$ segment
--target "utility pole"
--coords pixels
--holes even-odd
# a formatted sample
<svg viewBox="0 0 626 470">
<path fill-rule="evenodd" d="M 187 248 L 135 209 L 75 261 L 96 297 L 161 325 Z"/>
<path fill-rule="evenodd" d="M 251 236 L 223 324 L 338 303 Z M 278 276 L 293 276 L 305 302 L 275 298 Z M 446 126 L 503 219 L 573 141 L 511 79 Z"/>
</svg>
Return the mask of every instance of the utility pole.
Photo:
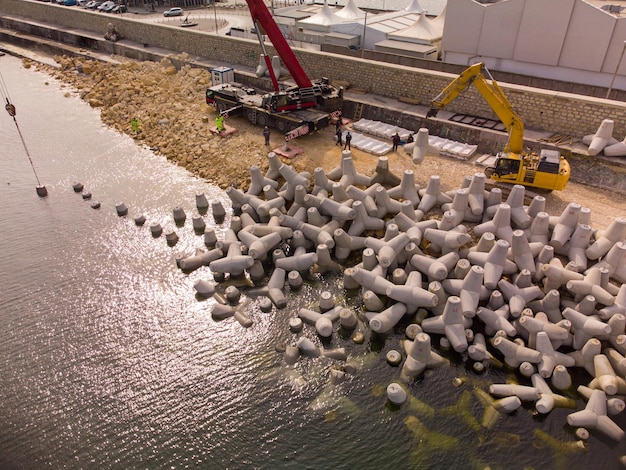
<svg viewBox="0 0 626 470">
<path fill-rule="evenodd" d="M 217 0 L 213 0 L 214 11 L 215 27 L 215 31 L 217 35 L 218 33 L 218 25 L 216 8 L 216 4 Z"/>
<path fill-rule="evenodd" d="M 610 85 L 605 98 L 608 99 L 613 87 L 615 79 L 621 64 L 626 48 L 626 41 L 624 41 L 620 57 L 614 72 L 612 78 Z"/>
<path fill-rule="evenodd" d="M 365 13 L 364 24 L 362 41 L 361 54 L 361 58 L 363 58 L 364 54 L 365 44 L 365 40 L 367 21 L 367 10 Z"/>
</svg>

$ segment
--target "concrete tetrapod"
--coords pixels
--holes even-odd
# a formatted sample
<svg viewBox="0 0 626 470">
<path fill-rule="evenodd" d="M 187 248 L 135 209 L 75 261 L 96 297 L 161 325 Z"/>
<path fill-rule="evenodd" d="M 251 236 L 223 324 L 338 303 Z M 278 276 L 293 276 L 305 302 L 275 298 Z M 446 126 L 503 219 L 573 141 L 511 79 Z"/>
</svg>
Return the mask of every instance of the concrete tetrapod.
<svg viewBox="0 0 626 470">
<path fill-rule="evenodd" d="M 452 296 L 448 298 L 443 314 L 438 317 L 428 318 L 423 320 L 421 326 L 426 333 L 431 333 L 444 334 L 456 352 L 464 352 L 468 347 L 467 338 L 465 332 L 465 328 L 471 326 L 471 320 L 464 317 L 462 313 L 461 300 L 458 296 Z"/>
<path fill-rule="evenodd" d="M 579 427 L 583 427 L 597 430 L 606 436 L 616 441 L 622 440 L 624 436 L 624 431 L 607 416 L 607 398 L 605 392 L 601 390 L 594 390 L 591 395 L 585 409 L 568 415 L 567 421 L 570 426 Z"/>
<path fill-rule="evenodd" d="M 504 307 L 495 310 L 485 307 L 479 307 L 476 311 L 476 315 L 485 325 L 485 330 L 487 334 L 494 334 L 498 331 L 502 331 L 509 337 L 513 337 L 517 335 L 517 329 L 509 320 L 509 308 L 505 305 Z"/>
<path fill-rule="evenodd" d="M 598 269 L 607 268 L 609 277 L 621 283 L 626 283 L 626 242 L 621 241 L 614 244 L 603 259 L 594 265 L 591 269 Z"/>
<path fill-rule="evenodd" d="M 539 212 L 533 219 L 530 226 L 526 231 L 527 237 L 529 242 L 538 242 L 546 245 L 549 243 L 550 233 L 550 225 L 549 227 L 550 217 L 547 212 Z"/>
<path fill-rule="evenodd" d="M 610 333 L 611 329 L 609 325 L 599 320 L 592 317 L 589 317 L 569 307 L 564 309 L 562 313 L 565 318 L 570 321 L 573 327 L 574 334 L 573 345 L 574 349 L 579 350 L 584 346 L 587 341 L 597 336 L 606 335 Z"/>
<path fill-rule="evenodd" d="M 622 398 L 607 397 L 607 415 L 613 416 L 618 415 L 626 409 L 626 404 Z M 581 385 L 577 389 L 578 393 L 588 400 L 590 399 L 593 393 L 594 389 Z"/>
<path fill-rule="evenodd" d="M 577 227 L 579 215 L 582 207 L 579 203 L 570 202 L 568 205 L 558 218 L 554 226 L 549 244 L 556 249 L 564 248 L 563 247 L 568 241 Z"/>
<path fill-rule="evenodd" d="M 572 383 L 566 367 L 583 367 L 594 376 L 593 388 L 612 381 L 603 364 L 624 356 L 624 350 L 612 343 L 626 342 L 622 306 L 626 300 L 626 293 L 619 297 L 621 289 L 609 282 L 609 266 L 603 264 L 585 277 L 577 271 L 582 249 L 586 255 L 594 236 L 602 237 L 585 227 L 590 214 L 581 207 L 571 232 L 559 245 L 549 227 L 564 222 L 561 217 L 550 220 L 540 199 L 527 211 L 517 199 L 502 203 L 501 191 L 483 191 L 484 179 L 477 175 L 467 179 L 462 189 L 445 194 L 438 189 L 430 195 L 417 189 L 414 173 L 406 172 L 401 180 L 388 172 L 387 160 L 373 178 L 379 181 L 362 190 L 356 187 L 351 158 L 344 161 L 337 176 L 316 171 L 313 190 L 307 174 L 270 162 L 270 170 L 289 181 L 280 189 L 255 172 L 256 189 L 250 193 L 232 192 L 235 215 L 218 246 L 227 256 L 214 262 L 218 269 L 222 260 L 251 259 L 225 273 L 235 277 L 245 272 L 247 281 L 260 282 L 273 263 L 273 272 L 267 287 L 251 289 L 285 306 L 286 260 L 307 254 L 316 256 L 318 269 L 344 269 L 336 263 L 361 255 L 357 266 L 346 266 L 343 276 L 345 290 L 361 289 L 361 293 L 349 293 L 363 300 L 371 332 L 388 333 L 403 320 L 412 321 L 414 342 L 402 341 L 408 356 L 403 365 L 403 379 L 417 376 L 427 367 L 448 363 L 431 350 L 429 333 L 441 334 L 457 353 L 467 350 L 470 358 L 490 366 L 501 366 L 489 350 L 492 346 L 481 334 L 482 324 L 470 331 L 474 310 L 485 324 L 484 333 L 494 336 L 493 347 L 503 353 L 506 364 L 520 368 L 521 374 L 538 379 L 552 375 L 555 388 L 564 389 Z M 364 339 L 363 323 L 351 308 L 333 305 L 332 299 L 320 299 L 320 310 L 330 310 L 326 313 L 301 308 L 303 319 L 320 327 L 317 331 L 332 335 L 333 329 L 331 314 L 341 321 L 341 339 L 352 337 L 355 344 Z M 467 247 L 471 230 L 460 224 L 487 213 L 508 215 L 511 234 L 510 243 L 489 231 L 482 234 L 476 247 Z M 285 361 L 293 364 L 301 354 L 344 361 L 345 351 L 323 351 L 304 335 L 313 333 L 312 327 L 301 330 L 298 346 L 285 347 Z M 502 400 L 486 400 L 486 408 L 510 411 L 519 406 L 519 397 L 506 397 Z M 433 203 L 431 210 L 450 203 L 439 222 L 420 208 L 429 197 Z M 272 242 L 263 265 L 253 245 L 266 237 Z M 244 307 L 220 304 L 214 309 L 215 315 L 236 316 Z M 615 352 L 600 360 L 601 341 L 612 345 Z M 617 239 L 597 259 L 606 264 L 609 251 L 624 240 Z M 582 349 L 566 355 L 556 352 L 560 345 Z M 574 262 L 565 267 L 557 256 L 567 255 Z M 367 231 L 384 229 L 385 233 L 360 237 Z M 226 278 L 217 268 L 213 273 L 217 282 Z M 344 373 L 331 376 L 331 382 L 340 383 Z M 597 289 L 589 291 L 588 284 L 602 288 L 610 297 Z M 288 267 L 296 276 L 298 269 L 308 265 Z M 575 242 L 578 233 L 588 241 Z M 513 217 L 513 205 L 522 211 Z M 544 291 L 532 283 L 544 282 Z M 242 287 L 244 278 L 233 280 Z M 557 368 L 561 382 L 556 386 Z M 344 182 L 331 181 L 339 176 Z M 231 296 L 232 304 L 240 296 Z M 216 288 L 209 285 L 208 294 Z"/>
<path fill-rule="evenodd" d="M 572 336 L 570 332 L 572 323 L 567 320 L 562 320 L 555 323 L 549 320 L 545 312 L 539 310 L 534 316 L 526 315 L 521 315 L 516 324 L 520 326 L 518 333 L 524 335 L 530 348 L 536 348 L 536 340 L 538 332 L 545 332 L 550 340 L 551 344 L 557 349 L 564 344 L 571 344 Z"/>
<path fill-rule="evenodd" d="M 396 405 L 400 405 L 404 403 L 407 399 L 407 395 L 406 391 L 402 387 L 402 386 L 394 382 L 393 382 L 388 385 L 386 390 L 387 396 L 390 402 Z"/>
<path fill-rule="evenodd" d="M 224 252 L 218 248 L 214 248 L 214 249 L 198 255 L 182 258 L 179 262 L 179 266 L 182 271 L 187 272 L 191 272 L 203 266 L 209 266 L 211 262 L 222 257 Z"/>
<path fill-rule="evenodd" d="M 505 363 L 511 367 L 516 368 L 520 366 L 523 362 L 527 362 L 537 364 L 541 361 L 541 352 L 520 345 L 508 339 L 498 335 L 493 341 L 493 346 L 503 354 L 505 358 Z"/>
<path fill-rule="evenodd" d="M 386 309 L 372 316 L 369 320 L 369 326 L 371 330 L 377 333 L 385 333 L 392 329 L 402 318 L 407 310 L 405 303 L 397 302 Z"/>
<path fill-rule="evenodd" d="M 484 270 L 484 286 L 488 289 L 495 290 L 503 274 L 512 274 L 517 271 L 517 267 L 514 262 L 507 259 L 508 250 L 510 245 L 506 240 L 499 239 L 493 246 L 488 253 L 480 252 L 470 252 L 467 256 L 468 260 L 473 264 L 481 265 Z"/>
<path fill-rule="evenodd" d="M 484 411 L 481 425 L 488 429 L 492 428 L 498 418 L 502 414 L 509 414 L 520 408 L 522 404 L 520 398 L 516 396 L 510 396 L 495 400 L 486 392 L 479 388 L 474 388 L 474 393 L 484 406 Z"/>
<path fill-rule="evenodd" d="M 372 237 L 367 237 L 365 240 L 365 246 L 371 248 L 376 252 L 379 264 L 385 268 L 389 268 L 396 259 L 398 255 L 410 241 L 409 236 L 405 233 L 400 233 L 399 235 L 394 237 L 388 241 L 383 240 Z"/>
<path fill-rule="evenodd" d="M 613 138 L 614 122 L 612 119 L 604 119 L 594 134 L 584 136 L 582 141 L 589 146 L 588 150 L 589 156 L 596 156 L 605 149 L 606 145 L 615 145 L 618 141 Z"/>
<path fill-rule="evenodd" d="M 397 199 L 401 199 L 410 201 L 413 207 L 416 208 L 420 201 L 418 192 L 420 188 L 415 182 L 415 175 L 413 170 L 408 169 L 404 171 L 400 184 L 388 190 L 387 193 L 391 198 Z"/>
<path fill-rule="evenodd" d="M 535 407 L 539 413 L 546 414 L 553 410 L 555 407 L 564 408 L 576 408 L 576 401 L 561 395 L 553 393 L 549 386 L 540 374 L 533 374 L 531 377 L 532 385 L 538 390 L 541 398 L 535 403 Z"/>
<path fill-rule="evenodd" d="M 177 226 L 183 226 L 186 220 L 186 214 L 184 210 L 180 207 L 176 207 L 174 208 L 173 209 L 173 218 Z"/>
<path fill-rule="evenodd" d="M 520 230 L 516 230 L 512 232 L 511 245 L 511 254 L 513 260 L 519 269 L 521 271 L 525 269 L 529 271 L 533 276 L 536 271 L 535 257 L 534 257 L 528 240 L 524 231 Z"/>
<path fill-rule="evenodd" d="M 500 239 L 505 240 L 510 244 L 512 240 L 513 232 L 511 225 L 511 207 L 506 203 L 504 203 L 499 205 L 492 220 L 485 222 L 474 227 L 474 233 L 478 236 L 480 236 L 487 232 L 493 233 Z"/>
<path fill-rule="evenodd" d="M 578 224 L 568 244 L 566 245 L 567 249 L 567 255 L 570 261 L 572 262 L 577 266 L 579 270 L 583 270 L 587 269 L 588 260 L 586 254 L 586 250 L 589 245 L 592 233 L 592 229 L 590 225 L 584 224 Z"/>
<path fill-rule="evenodd" d="M 414 341 L 405 340 L 404 344 L 407 357 L 402 369 L 402 375 L 409 377 L 415 377 L 421 374 L 427 368 L 434 368 L 449 364 L 448 360 L 431 350 L 431 337 L 427 334 L 423 332 L 417 334 Z"/>
<path fill-rule="evenodd" d="M 556 351 L 553 346 L 548 335 L 545 331 L 540 331 L 536 333 L 536 344 L 535 349 L 541 353 L 541 359 L 538 365 L 538 369 L 541 377 L 548 378 L 552 375 L 554 368 L 558 365 L 562 365 L 566 367 L 571 367 L 575 365 L 575 361 L 572 357 L 560 352 Z"/>
<path fill-rule="evenodd" d="M 429 132 L 428 128 L 419 128 L 415 141 L 415 145 L 412 152 L 412 160 L 414 164 L 420 164 L 423 160 L 428 152 L 429 142 Z"/>
<path fill-rule="evenodd" d="M 483 281 L 484 269 L 480 266 L 474 265 L 468 271 L 463 279 L 444 279 L 441 284 L 449 294 L 457 296 L 461 299 L 462 312 L 465 317 L 470 318 L 474 317 L 480 301 L 488 298 L 490 292 L 482 285 Z"/>
<path fill-rule="evenodd" d="M 516 384 L 503 383 L 505 384 L 493 384 L 489 386 L 489 393 L 496 397 L 501 397 L 516 396 L 523 401 L 534 401 L 539 400 L 540 396 L 539 390 L 533 386 L 527 386 Z"/>
<path fill-rule="evenodd" d="M 424 213 L 426 213 L 433 209 L 437 205 L 439 205 L 452 202 L 452 198 L 440 190 L 440 177 L 436 175 L 431 175 L 427 186 L 425 190 L 420 190 L 419 195 L 421 199 L 417 208 Z"/>
<path fill-rule="evenodd" d="M 622 284 L 619 289 L 617 294 L 615 298 L 615 302 L 611 305 L 598 310 L 598 313 L 603 320 L 607 320 L 614 315 L 619 314 L 626 315 L 626 284 Z"/>
<path fill-rule="evenodd" d="M 326 313 L 316 312 L 312 310 L 304 308 L 299 309 L 298 316 L 303 320 L 314 325 L 316 330 L 320 336 L 327 338 L 331 336 L 333 332 L 333 322 L 339 319 L 339 313 L 345 307 L 338 306 Z"/>
<path fill-rule="evenodd" d="M 603 150 L 604 155 L 608 157 L 619 157 L 626 156 L 626 138 L 620 142 L 610 144 L 605 146 Z"/>
<path fill-rule="evenodd" d="M 600 232 L 600 234 L 596 239 L 586 250 L 587 257 L 591 260 L 597 260 L 606 254 L 615 243 L 626 240 L 626 217 L 618 217 L 614 219 L 606 230 Z"/>
</svg>

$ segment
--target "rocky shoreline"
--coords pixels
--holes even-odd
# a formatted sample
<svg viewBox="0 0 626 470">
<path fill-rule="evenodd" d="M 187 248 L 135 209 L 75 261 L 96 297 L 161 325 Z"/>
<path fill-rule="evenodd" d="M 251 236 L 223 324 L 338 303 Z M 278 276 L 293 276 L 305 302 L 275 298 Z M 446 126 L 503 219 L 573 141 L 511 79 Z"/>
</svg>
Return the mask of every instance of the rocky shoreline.
<svg viewBox="0 0 626 470">
<path fill-rule="evenodd" d="M 67 96 L 78 96 L 100 111 L 103 123 L 134 138 L 139 145 L 145 145 L 174 163 L 223 189 L 235 185 L 245 190 L 250 183 L 250 167 L 257 165 L 263 172 L 268 168 L 267 151 L 285 144 L 282 135 L 277 132 L 272 133 L 270 149 L 264 145 L 261 129 L 248 123 L 245 119 L 233 118 L 232 125 L 238 129 L 237 133 L 228 137 L 221 137 L 210 132 L 216 116 L 214 108 L 205 104 L 205 90 L 211 83 L 210 72 L 187 65 L 177 68 L 174 64 L 185 63 L 189 58 L 185 53 L 165 58 L 158 62 L 140 62 L 122 57 L 114 57 L 115 61 L 105 62 L 70 56 L 54 56 L 59 68 L 24 58 L 25 67 L 36 67 L 59 81 L 67 90 Z M 626 213 L 626 205 L 621 194 L 571 182 L 564 191 L 552 193 L 547 198 L 548 213 L 560 213 L 570 201 L 580 202 L 592 210 L 594 226 L 605 227 L 616 217 Z M 417 183 L 425 185 L 431 175 L 440 175 L 442 187 L 448 189 L 457 188 L 465 178 L 482 169 L 462 161 L 429 155 L 418 167 L 412 163 L 411 157 L 401 150 L 387 155 L 391 171 L 400 176 L 407 169 L 415 170 Z M 303 153 L 292 159 L 282 159 L 297 171 L 307 171 L 311 173 L 318 167 L 330 172 L 340 161 L 341 153 L 334 140 L 334 128 L 328 128 L 297 140 L 294 144 L 303 149 Z M 372 175 L 379 157 L 357 150 L 351 150 L 355 166 L 362 173 Z M 588 178 L 597 173 L 601 179 L 605 173 L 594 167 L 585 172 Z M 138 133 L 133 130 L 131 121 L 135 117 L 138 121 Z"/>
</svg>

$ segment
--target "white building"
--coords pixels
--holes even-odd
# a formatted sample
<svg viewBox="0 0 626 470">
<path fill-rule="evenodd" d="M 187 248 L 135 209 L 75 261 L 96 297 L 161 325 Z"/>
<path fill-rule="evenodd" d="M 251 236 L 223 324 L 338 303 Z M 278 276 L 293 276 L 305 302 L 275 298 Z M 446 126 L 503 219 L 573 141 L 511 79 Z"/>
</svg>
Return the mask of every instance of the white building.
<svg viewBox="0 0 626 470">
<path fill-rule="evenodd" d="M 325 2 L 321 5 L 286 8 L 275 12 L 278 21 L 284 25 L 293 23 L 293 27 L 282 27 L 290 30 L 288 37 L 304 42 L 317 44 L 328 43 L 344 45 L 348 47 L 375 50 L 417 57 L 437 58 L 440 48 L 443 18 L 432 23 L 427 11 L 421 5 L 425 3 L 441 14 L 445 7 L 446 0 L 410 0 L 404 9 L 397 11 L 389 11 L 377 14 L 364 11 L 357 6 L 358 1 L 363 4 L 363 0 L 348 0 L 343 7 L 334 7 Z M 308 17 L 303 17 L 303 12 L 309 13 Z M 378 7 L 382 6 L 379 0 Z"/>
<path fill-rule="evenodd" d="M 622 60 L 626 46 L 626 20 L 583 0 L 504 0 L 482 4 L 472 0 L 452 0 L 447 5 L 442 43 L 442 61 L 465 65 L 469 65 L 481 61 L 495 70 L 598 86 L 626 89 L 626 60 Z"/>
</svg>

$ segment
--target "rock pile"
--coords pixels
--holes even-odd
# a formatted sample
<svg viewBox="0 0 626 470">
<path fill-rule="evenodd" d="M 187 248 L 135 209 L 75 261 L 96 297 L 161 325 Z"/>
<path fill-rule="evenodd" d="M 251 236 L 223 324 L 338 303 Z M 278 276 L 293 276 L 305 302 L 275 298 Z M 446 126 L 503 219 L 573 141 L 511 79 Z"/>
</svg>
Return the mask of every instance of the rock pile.
<svg viewBox="0 0 626 470">
<path fill-rule="evenodd" d="M 248 187 L 250 166 L 267 164 L 263 157 L 265 150 L 260 138 L 255 140 L 238 136 L 223 138 L 212 134 L 209 129 L 215 118 L 215 111 L 205 103 L 205 90 L 211 83 L 210 72 L 186 64 L 178 69 L 173 63 L 188 62 L 189 58 L 185 53 L 156 63 L 125 60 L 119 63 L 99 62 L 77 57 L 60 56 L 54 58 L 60 65 L 59 69 L 46 69 L 49 73 L 75 88 L 82 99 L 92 106 L 100 109 L 102 121 L 122 133 L 127 134 L 166 157 L 170 161 L 186 168 L 193 173 L 222 188 L 226 188 L 236 181 L 239 187 Z M 138 131 L 133 130 L 131 122 L 135 118 L 138 123 Z"/>
</svg>

